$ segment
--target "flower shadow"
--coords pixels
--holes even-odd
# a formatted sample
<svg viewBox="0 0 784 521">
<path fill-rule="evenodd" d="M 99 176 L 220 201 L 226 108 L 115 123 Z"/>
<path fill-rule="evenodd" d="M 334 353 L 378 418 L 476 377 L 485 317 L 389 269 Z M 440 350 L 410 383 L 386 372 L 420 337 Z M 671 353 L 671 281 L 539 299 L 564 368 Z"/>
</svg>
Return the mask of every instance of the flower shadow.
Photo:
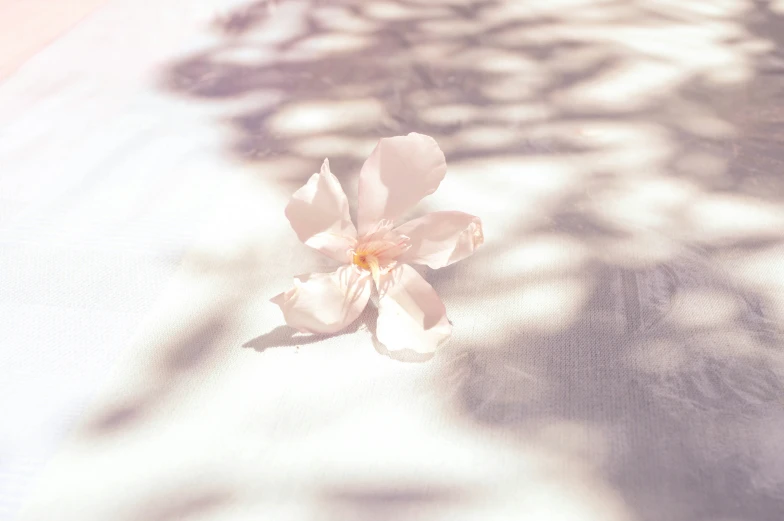
<svg viewBox="0 0 784 521">
<path fill-rule="evenodd" d="M 242 348 L 251 348 L 261 353 L 268 349 L 282 347 L 294 347 L 298 348 L 305 345 L 315 344 L 329 338 L 351 335 L 359 331 L 366 331 L 370 334 L 374 348 L 380 354 L 397 361 L 409 363 L 422 363 L 433 359 L 434 353 L 422 353 L 409 349 L 391 351 L 379 341 L 376 335 L 376 324 L 378 317 L 378 308 L 373 304 L 369 303 L 358 319 L 340 332 L 333 334 L 304 334 L 292 327 L 285 325 L 279 326 L 267 332 L 244 343 Z"/>
<path fill-rule="evenodd" d="M 358 331 L 363 322 L 359 319 L 345 329 L 338 333 L 330 335 L 326 334 L 305 334 L 301 333 L 296 329 L 286 325 L 279 326 L 266 333 L 252 339 L 244 343 L 241 347 L 250 348 L 262 353 L 268 349 L 282 347 L 299 347 L 305 345 L 314 344 L 328 338 L 342 336 L 352 334 Z"/>
</svg>

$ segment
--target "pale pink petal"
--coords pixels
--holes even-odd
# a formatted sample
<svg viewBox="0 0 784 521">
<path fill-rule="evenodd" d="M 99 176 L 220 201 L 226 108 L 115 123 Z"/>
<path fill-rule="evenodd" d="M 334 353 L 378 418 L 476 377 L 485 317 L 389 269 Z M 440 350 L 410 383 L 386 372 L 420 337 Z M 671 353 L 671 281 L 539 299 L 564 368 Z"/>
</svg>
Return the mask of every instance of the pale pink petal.
<svg viewBox="0 0 784 521">
<path fill-rule="evenodd" d="M 443 211 L 428 214 L 408 222 L 393 230 L 409 238 L 410 248 L 401 255 L 398 260 L 405 263 L 424 264 L 434 269 L 441 268 L 470 256 L 483 242 L 482 221 L 477 217 L 466 213 L 455 211 Z"/>
<path fill-rule="evenodd" d="M 338 180 L 330 171 L 328 160 L 324 160 L 320 173 L 313 175 L 305 185 L 295 192 L 286 208 L 285 213 L 298 237 L 305 244 L 336 260 L 343 262 L 350 262 L 349 251 L 356 245 L 356 230 L 350 218 L 348 202 Z"/>
<path fill-rule="evenodd" d="M 377 222 L 383 219 L 394 220 L 416 204 L 424 197 L 434 192 L 446 174 L 446 163 L 444 155 L 434 139 L 423 134 L 411 133 L 405 136 L 381 139 L 363 166 L 360 174 L 358 192 L 358 225 L 360 236 L 368 233 Z"/>
<path fill-rule="evenodd" d="M 370 274 L 353 266 L 341 266 L 335 273 L 318 273 L 296 277 L 294 288 L 275 297 L 270 301 L 280 306 L 287 324 L 304 333 L 325 334 L 338 332 L 356 320 L 365 307 L 371 294 L 372 282 Z"/>
<path fill-rule="evenodd" d="M 407 265 L 401 265 L 381 276 L 379 307 L 379 315 L 377 325 L 377 338 L 390 352 L 408 349 L 421 353 L 430 353 L 451 336 L 451 325 L 447 319 L 445 307 L 433 288 L 423 279 L 415 269 Z"/>
</svg>

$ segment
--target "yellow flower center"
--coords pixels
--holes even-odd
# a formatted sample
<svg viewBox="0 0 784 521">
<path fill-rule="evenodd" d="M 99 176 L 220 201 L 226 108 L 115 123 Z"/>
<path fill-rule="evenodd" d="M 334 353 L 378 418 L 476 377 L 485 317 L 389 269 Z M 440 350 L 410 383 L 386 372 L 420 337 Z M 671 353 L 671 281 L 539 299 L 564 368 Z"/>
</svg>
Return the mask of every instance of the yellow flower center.
<svg viewBox="0 0 784 521">
<path fill-rule="evenodd" d="M 368 262 L 368 255 L 362 253 L 356 252 L 353 256 L 353 264 L 354 264 L 363 269 L 368 270 L 371 268 Z"/>
<path fill-rule="evenodd" d="M 377 257 L 363 251 L 356 251 L 353 256 L 353 263 L 360 268 L 371 272 L 373 279 L 378 287 L 380 275 L 380 269 Z"/>
</svg>

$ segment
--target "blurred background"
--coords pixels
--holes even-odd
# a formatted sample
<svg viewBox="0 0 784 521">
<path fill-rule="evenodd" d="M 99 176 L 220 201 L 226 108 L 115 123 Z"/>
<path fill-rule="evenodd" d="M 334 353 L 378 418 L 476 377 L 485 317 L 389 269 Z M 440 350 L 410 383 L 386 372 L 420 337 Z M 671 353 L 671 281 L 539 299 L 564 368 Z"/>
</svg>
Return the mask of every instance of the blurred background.
<svg viewBox="0 0 784 521">
<path fill-rule="evenodd" d="M 780 521 L 784 510 L 784 1 L 751 0 L 141 0 L 0 1 L 0 519 L 77 521 L 278 520 Z M 300 244 L 282 213 L 289 197 L 328 157 L 355 210 L 357 175 L 378 139 L 414 131 L 434 136 L 445 153 L 449 171 L 439 190 L 418 206 L 414 215 L 451 208 L 479 215 L 484 222 L 485 244 L 472 258 L 424 275 L 442 298 L 454 327 L 452 340 L 430 359 L 414 361 L 384 354 L 372 341 L 376 313 L 372 306 L 342 335 L 315 338 L 294 333 L 268 298 L 290 287 L 293 274 L 334 269 L 330 261 Z"/>
</svg>

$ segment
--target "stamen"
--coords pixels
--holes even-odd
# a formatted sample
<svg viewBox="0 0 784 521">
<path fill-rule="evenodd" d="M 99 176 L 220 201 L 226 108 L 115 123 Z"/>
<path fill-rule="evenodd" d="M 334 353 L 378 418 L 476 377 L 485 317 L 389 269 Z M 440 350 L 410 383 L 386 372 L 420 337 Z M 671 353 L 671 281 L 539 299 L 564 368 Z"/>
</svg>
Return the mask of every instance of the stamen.
<svg viewBox="0 0 784 521">
<path fill-rule="evenodd" d="M 362 252 L 356 252 L 353 256 L 352 262 L 360 268 L 371 272 L 373 279 L 378 287 L 380 280 L 380 265 L 377 257 L 373 254 Z"/>
<path fill-rule="evenodd" d="M 378 261 L 376 257 L 368 257 L 367 260 L 373 279 L 377 287 L 379 287 L 380 281 L 380 272 L 379 265 Z"/>
<path fill-rule="evenodd" d="M 367 255 L 363 252 L 355 252 L 353 256 L 352 263 L 363 269 L 369 269 L 369 266 L 367 262 Z"/>
</svg>

